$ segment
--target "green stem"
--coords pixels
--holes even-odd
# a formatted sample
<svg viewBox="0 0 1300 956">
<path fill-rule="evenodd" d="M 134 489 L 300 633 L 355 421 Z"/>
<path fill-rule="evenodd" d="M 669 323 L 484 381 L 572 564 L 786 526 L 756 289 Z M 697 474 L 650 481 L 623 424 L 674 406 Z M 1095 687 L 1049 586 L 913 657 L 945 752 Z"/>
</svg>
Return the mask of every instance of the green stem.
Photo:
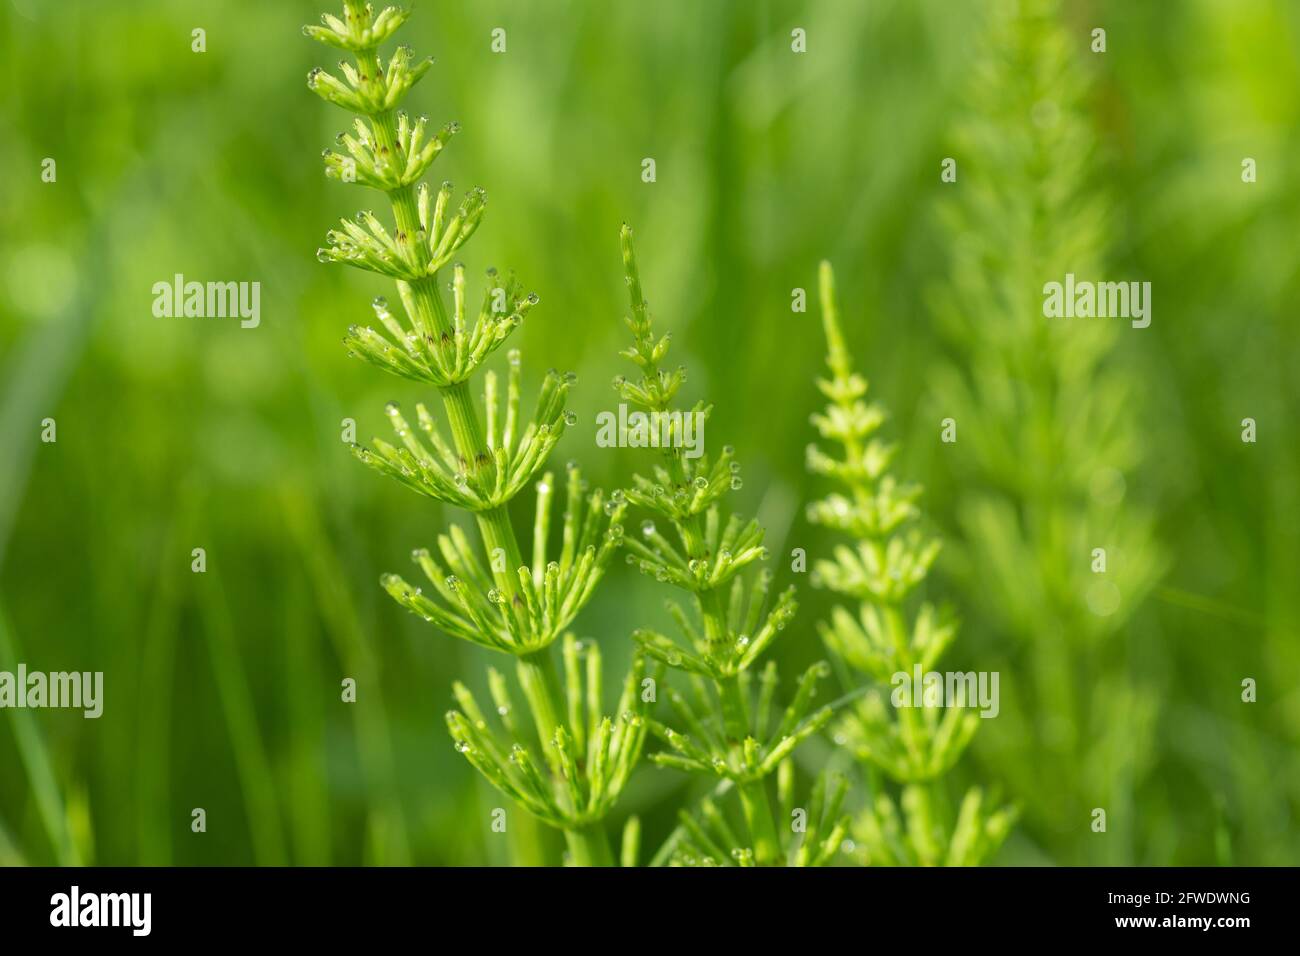
<svg viewBox="0 0 1300 956">
<path fill-rule="evenodd" d="M 703 619 L 704 635 L 710 651 L 722 651 L 725 658 L 725 646 L 731 637 L 727 622 L 727 615 L 722 594 L 716 587 L 696 593 Z"/>
<path fill-rule="evenodd" d="M 513 599 L 519 587 L 517 569 L 524 565 L 510 517 L 504 504 L 488 511 L 478 513 L 476 517 L 495 579 L 502 588 L 508 599 Z M 504 566 L 496 560 L 496 555 L 502 551 L 505 557 Z"/>
<path fill-rule="evenodd" d="M 517 658 L 518 675 L 543 746 L 543 751 L 554 774 L 558 776 L 561 772 L 559 758 L 553 743 L 556 728 L 561 722 L 560 703 L 561 699 L 559 671 L 548 648 Z M 600 821 L 581 827 L 563 829 L 573 866 L 613 867 L 615 863 L 607 836 Z M 580 811 L 581 807 L 572 807 L 575 813 Z"/>
<path fill-rule="evenodd" d="M 555 731 L 561 721 L 559 672 L 547 647 L 529 654 L 517 657 L 517 671 L 521 686 L 527 698 L 537 731 L 549 761 L 554 759 L 553 742 Z"/>
<path fill-rule="evenodd" d="M 524 565 L 520 548 L 506 505 L 502 504 L 488 510 L 475 514 L 494 579 L 510 601 L 519 590 L 518 569 Z M 473 480 L 477 481 L 479 471 L 490 464 L 477 412 L 474 407 L 467 383 L 461 382 L 443 389 L 442 394 L 454 444 Z"/>
<path fill-rule="evenodd" d="M 572 864 L 576 866 L 591 867 L 611 867 L 615 865 L 607 836 L 601 824 L 592 824 L 585 827 L 565 830 L 565 836 Z"/>
<path fill-rule="evenodd" d="M 914 771 L 922 773 L 926 760 L 924 745 L 927 735 L 922 715 L 918 708 L 912 707 L 910 700 L 897 711 L 900 724 L 900 736 Z M 907 627 L 901 608 L 894 602 L 882 606 L 887 634 L 894 650 L 896 669 L 912 677 L 915 660 L 908 641 Z M 924 699 L 924 683 L 919 692 Z"/>
<path fill-rule="evenodd" d="M 738 781 L 739 794 L 756 861 L 760 865 L 776 865 L 781 852 L 770 802 L 762 779 Z M 744 767 L 743 740 L 749 735 L 746 703 L 738 679 L 733 677 L 722 681 L 715 682 L 722 708 L 723 724 L 733 760 L 740 766 Z"/>
<path fill-rule="evenodd" d="M 559 673 L 553 657 L 545 649 L 517 657 L 518 673 L 550 767 L 558 774 L 558 756 L 554 751 L 554 735 L 562 714 Z M 455 447 L 469 482 L 477 483 L 482 473 L 492 465 L 481 422 L 466 381 L 461 381 L 440 389 Z M 502 504 L 475 515 L 493 575 L 509 601 L 518 598 L 518 569 L 525 565 L 506 505 Z M 421 333 L 441 338 L 454 332 L 453 323 L 438 287 L 436 273 L 408 282 L 416 314 L 411 318 Z M 426 244 L 419 241 L 420 223 L 414 187 L 408 184 L 388 193 L 398 234 L 417 273 L 425 273 L 430 259 Z M 613 859 L 607 837 L 597 823 L 578 829 L 564 831 L 573 861 L 586 866 L 613 866 Z M 371 116 L 377 146 L 392 157 L 398 155 L 397 132 L 392 111 Z M 375 51 L 363 51 L 356 56 L 358 67 L 369 83 L 378 84 L 381 71 Z M 360 16 L 360 0 L 347 0 L 352 15 Z"/>
<path fill-rule="evenodd" d="M 738 781 L 738 790 L 757 865 L 776 865 L 780 856 L 780 844 L 769 799 L 763 780 Z M 750 734 L 746 704 L 738 680 L 734 678 L 714 682 L 722 705 L 724 730 L 735 761 L 743 766 L 743 756 L 740 752 L 744 739 Z M 717 589 L 708 589 L 697 594 L 702 616 L 706 640 L 712 648 L 731 639 L 723 596 Z M 706 545 L 698 516 L 692 516 L 679 524 L 689 558 L 703 557 Z M 679 457 L 669 452 L 669 470 L 675 482 L 684 483 L 685 473 Z"/>
<path fill-rule="evenodd" d="M 476 469 L 480 456 L 486 456 L 486 445 L 476 409 L 473 403 L 467 382 L 460 382 L 443 388 L 441 391 L 454 444 L 467 470 Z"/>
<path fill-rule="evenodd" d="M 470 479 L 477 482 L 480 472 L 492 465 L 479 415 L 474 405 L 467 382 L 462 381 L 443 388 L 441 392 L 455 448 Z M 523 563 L 519 546 L 506 507 L 502 505 L 477 515 L 478 523 L 495 577 L 507 595 L 512 598 L 519 587 L 514 575 Z M 416 313 L 413 318 L 423 330 L 440 337 L 453 331 L 453 324 L 438 288 L 437 274 L 409 282 Z M 398 232 L 412 248 L 416 265 L 422 269 L 428 262 L 428 247 L 415 239 L 420 227 L 413 187 L 408 185 L 392 191 L 389 196 Z M 395 155 L 397 149 L 394 122 L 391 112 L 373 117 L 373 126 L 378 144 Z M 378 62 L 368 60 L 362 64 L 363 69 L 378 70 Z M 505 555 L 505 568 L 493 559 L 498 550 Z"/>
<path fill-rule="evenodd" d="M 737 678 L 733 677 L 715 682 L 721 704 L 724 729 L 729 744 L 738 747 L 749 734 L 746 703 Z"/>
<path fill-rule="evenodd" d="M 738 782 L 738 790 L 743 812 L 753 845 L 756 863 L 761 866 L 777 865 L 780 855 L 780 847 L 770 802 L 762 779 Z"/>
<path fill-rule="evenodd" d="M 467 383 L 462 381 L 440 389 L 454 444 L 469 478 L 476 481 L 480 472 L 491 465 L 483 429 Z M 506 506 L 502 505 L 476 515 L 495 580 L 510 599 L 518 590 L 517 569 L 523 565 L 520 549 Z M 417 315 L 412 319 L 425 330 L 438 336 L 452 333 L 452 322 L 440 293 L 436 274 L 409 283 Z M 412 248 L 416 265 L 423 268 L 428 262 L 428 247 L 415 239 L 420 226 L 413 187 L 408 185 L 388 193 L 398 232 Z M 378 145 L 395 155 L 397 148 L 393 116 L 391 112 L 374 116 L 372 124 Z M 362 72 L 372 76 L 379 69 L 377 60 L 372 55 L 357 58 Z M 504 567 L 494 558 L 499 552 L 505 555 Z"/>
<path fill-rule="evenodd" d="M 558 757 L 554 749 L 554 736 L 561 712 L 558 669 L 546 649 L 517 658 L 518 675 L 542 743 L 543 752 L 553 772 L 559 772 Z M 440 389 L 454 446 L 469 481 L 477 484 L 482 472 L 493 464 L 484 437 L 484 430 L 466 380 Z M 505 503 L 475 515 L 493 578 L 509 602 L 518 599 L 518 569 L 524 565 L 521 550 Z M 439 338 L 453 333 L 453 323 L 440 292 L 437 274 L 409 282 L 415 313 L 411 318 L 422 332 Z M 417 271 L 424 271 L 429 257 L 427 246 L 416 238 L 420 229 L 418 209 L 413 186 L 405 186 L 388 193 L 399 237 L 408 244 Z M 372 117 L 377 144 L 396 156 L 397 146 L 393 114 L 389 112 Z M 372 56 L 358 59 L 363 71 L 378 71 L 378 62 Z"/>
<path fill-rule="evenodd" d="M 930 783 L 911 783 L 904 788 L 903 797 L 904 803 L 909 811 L 908 827 L 911 844 L 917 855 L 918 862 L 924 866 L 934 866 L 940 862 L 941 847 L 936 839 L 935 822 L 932 803 L 935 787 Z"/>
</svg>

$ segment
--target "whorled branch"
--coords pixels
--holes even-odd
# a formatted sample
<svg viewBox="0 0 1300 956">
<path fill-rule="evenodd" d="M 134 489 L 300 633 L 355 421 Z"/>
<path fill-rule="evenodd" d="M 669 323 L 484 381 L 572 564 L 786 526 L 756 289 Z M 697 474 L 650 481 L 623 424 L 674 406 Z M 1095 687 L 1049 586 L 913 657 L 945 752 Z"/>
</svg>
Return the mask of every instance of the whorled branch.
<svg viewBox="0 0 1300 956">
<path fill-rule="evenodd" d="M 625 505 L 607 501 L 599 488 L 589 494 L 577 468 L 570 466 L 559 553 L 548 551 L 553 477 L 548 473 L 538 482 L 534 547 L 531 566 L 505 569 L 505 554 L 489 555 L 491 567 L 485 566 L 458 525 L 437 540 L 441 563 L 428 549 L 417 550 L 412 556 L 433 589 L 433 597 L 396 574 L 386 574 L 381 582 L 390 595 L 407 609 L 455 637 L 515 655 L 530 655 L 549 646 L 572 622 L 591 597 L 623 535 L 621 520 Z M 518 586 L 512 595 L 499 586 L 494 575 L 505 570 L 513 572 Z"/>
<path fill-rule="evenodd" d="M 372 439 L 372 448 L 354 446 L 354 453 L 363 462 L 422 495 L 477 513 L 497 508 L 512 500 L 539 470 L 574 417 L 565 410 L 565 399 L 572 380 L 553 371 L 545 375 L 531 422 L 520 428 L 519 362 L 517 354 L 512 354 L 504 403 L 493 371 L 485 375 L 485 403 L 488 410 L 485 446 L 470 459 L 454 444 L 448 444 L 432 415 L 421 402 L 416 405 L 416 419 L 423 441 L 394 402 L 387 405 L 387 414 L 402 448 L 379 439 Z"/>
<path fill-rule="evenodd" d="M 538 692 L 532 673 L 520 667 L 519 684 L 530 705 L 534 726 L 530 728 L 519 722 L 505 678 L 493 668 L 488 675 L 498 729 L 492 727 L 470 690 L 458 682 L 453 689 L 460 709 L 448 712 L 445 718 L 457 748 L 486 778 L 544 822 L 559 828 L 579 829 L 600 821 L 618 799 L 639 759 L 646 732 L 647 702 L 641 684 L 649 678 L 644 658 L 635 656 L 613 717 L 602 713 L 601 658 L 597 644 L 577 641 L 568 633 L 563 642 L 564 675 L 563 714 L 552 715 L 554 720 L 538 716 L 548 712 L 533 699 Z M 534 740 L 541 744 L 541 760 L 533 746 Z"/>
</svg>

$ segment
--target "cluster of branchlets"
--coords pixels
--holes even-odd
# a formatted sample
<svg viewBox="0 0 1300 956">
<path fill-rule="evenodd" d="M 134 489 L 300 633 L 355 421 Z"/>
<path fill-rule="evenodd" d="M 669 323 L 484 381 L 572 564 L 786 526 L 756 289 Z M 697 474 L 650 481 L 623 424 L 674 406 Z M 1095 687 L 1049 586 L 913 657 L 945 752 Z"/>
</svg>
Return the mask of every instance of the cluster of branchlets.
<svg viewBox="0 0 1300 956">
<path fill-rule="evenodd" d="M 674 725 L 652 717 L 648 729 L 665 747 L 648 758 L 657 764 L 724 781 L 738 796 L 744 828 L 733 829 L 712 797 L 693 812 L 683 811 L 668 861 L 680 864 L 727 865 L 823 864 L 833 857 L 847 822 L 837 818 L 844 791 L 838 782 L 819 780 L 813 791 L 817 820 L 812 829 L 790 830 L 774 814 L 768 788 L 770 777 L 785 773 L 787 798 L 793 785 L 792 751 L 831 720 L 831 708 L 816 705 L 817 684 L 830 673 L 826 662 L 816 663 L 803 674 L 786 706 L 777 706 L 778 671 L 770 660 L 755 681 L 755 665 L 793 618 L 797 607 L 793 587 L 771 597 L 772 572 L 744 573 L 767 556 L 762 525 L 727 511 L 724 497 L 741 485 L 733 448 L 726 446 L 717 457 L 686 458 L 680 442 L 668 442 L 650 477 L 637 475 L 626 499 L 654 515 L 643 522 L 639 541 L 628 535 L 628 561 L 649 575 L 686 593 L 686 603 L 667 602 L 679 634 L 674 638 L 646 628 L 632 633 L 643 652 L 681 675 L 688 690 L 666 689 Z M 623 260 L 631 307 L 627 322 L 634 344 L 622 353 L 638 367 L 639 379 L 617 378 L 614 384 L 621 398 L 652 413 L 667 413 L 686 375 L 682 367 L 671 372 L 661 367 L 670 339 L 654 336 L 633 247 L 631 230 L 625 226 L 622 235 Z M 710 407 L 698 403 L 688 414 L 707 415 Z"/>
<path fill-rule="evenodd" d="M 817 627 L 830 654 L 875 683 L 834 726 L 834 736 L 868 766 L 868 780 L 881 774 L 901 788 L 902 814 L 883 786 L 856 817 L 853 829 L 862 859 L 872 864 L 973 865 L 988 857 L 1003 841 L 1015 817 L 1012 809 L 992 809 L 979 787 L 969 789 L 954 817 L 944 811 L 948 801 L 939 780 L 964 752 L 980 722 L 977 713 L 960 707 L 890 706 L 883 695 L 897 674 L 929 673 L 957 634 L 955 624 L 926 602 L 909 615 L 909 599 L 926 577 L 940 546 L 914 529 L 920 487 L 898 483 L 887 471 L 896 449 L 876 435 L 887 416 L 878 404 L 866 402 L 867 382 L 855 372 L 841 330 L 831 267 L 823 262 L 820 275 L 821 306 L 828 349 L 829 378 L 817 381 L 829 404 L 811 420 L 821 437 L 839 447 L 838 457 L 810 444 L 807 456 L 809 470 L 833 480 L 840 490 L 808 506 L 808 520 L 844 533 L 853 540 L 813 566 L 814 582 L 856 603 L 853 609 L 840 605 Z"/>
<path fill-rule="evenodd" d="M 543 821 L 565 830 L 573 862 L 610 862 L 600 821 L 616 801 L 640 755 L 647 724 L 639 691 L 648 663 L 636 654 L 615 717 L 602 717 L 600 655 L 594 644 L 576 642 L 566 630 L 591 598 L 622 538 L 625 502 L 588 488 L 576 467 L 570 466 L 560 528 L 552 529 L 553 479 L 546 473 L 537 483 L 531 561 L 526 564 L 507 506 L 533 481 L 574 416 L 565 406 L 575 376 L 546 372 L 531 419 L 522 414 L 520 353 L 510 351 L 504 387 L 496 372 L 481 368 L 539 302 L 514 277 L 490 272 L 476 313 L 469 305 L 465 267 L 454 259 L 482 221 L 488 196 L 475 187 L 457 205 L 449 182 L 432 190 L 421 180 L 459 127 L 453 122 L 432 133 L 426 118 L 411 119 L 401 108 L 404 98 L 433 63 L 401 45 L 387 59 L 379 51 L 410 15 L 392 5 L 378 12 L 364 0 L 345 0 L 343 14 L 303 28 L 308 36 L 353 55 L 333 73 L 312 69 L 307 85 L 322 98 L 354 114 L 351 129 L 338 135 L 339 149 L 323 153 L 326 176 L 386 195 L 392 212 L 391 226 L 367 210 L 330 231 L 317 257 L 323 262 L 342 263 L 395 280 L 401 312 L 382 297 L 373 302 L 376 325 L 353 325 L 343 340 L 348 352 L 396 376 L 434 387 L 441 398 L 447 430 L 425 403 L 415 405 L 415 428 L 394 402 L 386 410 L 398 442 L 375 441 L 353 451 L 360 460 L 424 496 L 472 513 L 480 531 L 481 548 L 457 525 L 438 538 L 436 552 L 417 550 L 412 557 L 431 586 L 427 593 L 395 574 L 383 575 L 382 586 L 404 607 L 449 634 L 512 655 L 530 720 L 518 721 L 502 674 L 488 674 L 501 730 L 491 729 L 469 690 L 458 683 L 447 722 L 457 747 L 487 779 Z M 468 387 L 482 369 L 484 387 L 481 413 Z M 550 646 L 562 637 L 563 676 Z"/>
</svg>

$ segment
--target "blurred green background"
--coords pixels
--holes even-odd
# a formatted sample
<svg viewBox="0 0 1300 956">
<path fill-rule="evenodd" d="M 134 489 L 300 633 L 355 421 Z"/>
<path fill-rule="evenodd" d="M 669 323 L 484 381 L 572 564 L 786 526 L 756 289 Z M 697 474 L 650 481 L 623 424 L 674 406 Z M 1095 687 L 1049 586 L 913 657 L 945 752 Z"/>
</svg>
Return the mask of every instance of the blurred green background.
<svg viewBox="0 0 1300 956">
<path fill-rule="evenodd" d="M 791 289 L 814 289 L 818 259 L 835 262 L 851 345 L 902 446 L 897 472 L 928 487 L 922 506 L 947 545 L 929 593 L 951 602 L 965 622 L 949 665 L 1000 669 L 1003 707 L 1014 714 L 1030 673 L 1047 665 L 1069 675 L 1079 655 L 1136 691 L 1141 707 L 1098 712 L 1121 741 L 1140 710 L 1148 744 L 1107 760 L 1044 753 L 1032 720 L 985 720 L 957 779 L 999 787 L 1025 814 L 997 863 L 1280 864 L 1300 861 L 1300 440 L 1296 303 L 1300 294 L 1300 4 L 1280 0 L 1066 3 L 1062 20 L 1087 77 L 1083 117 L 1097 145 L 1089 183 L 1108 195 L 1107 277 L 1153 282 L 1152 328 L 1121 333 L 1112 349 L 1135 397 L 1126 410 L 1141 453 L 1125 472 L 1127 501 L 1148 511 L 1164 572 L 1113 639 L 1088 651 L 1048 633 L 1012 647 L 999 611 L 977 601 L 1031 571 L 972 564 L 962 516 L 968 489 L 941 452 L 934 376 L 964 356 L 938 328 L 927 295 L 946 281 L 954 237 L 939 215 L 939 166 L 972 107 L 965 96 L 990 4 L 931 0 L 424 1 L 402 37 L 438 62 L 409 100 L 413 111 L 464 124 L 432 176 L 487 187 L 492 204 L 465 262 L 514 268 L 543 301 L 518 334 L 529 390 L 550 365 L 578 372 L 577 414 L 553 464 L 576 457 L 595 484 L 623 484 L 644 459 L 594 446 L 594 415 L 611 405 L 626 306 L 616 238 L 622 220 L 634 223 L 650 305 L 691 372 L 685 395 L 715 402 L 706 440 L 735 444 L 746 471 L 737 507 L 761 515 L 777 556 L 832 543 L 803 521 L 803 503 L 826 490 L 803 472 L 823 348 L 815 311 L 791 313 Z M 502 802 L 453 750 L 442 721 L 454 677 L 479 685 L 489 655 L 434 632 L 384 597 L 376 582 L 458 516 L 359 467 L 340 440 L 341 420 L 355 418 L 360 440 L 385 432 L 384 402 L 420 400 L 419 389 L 344 356 L 339 337 L 389 283 L 315 261 L 326 228 L 375 200 L 323 178 L 318 157 L 344 120 L 305 88 L 307 70 L 338 58 L 299 33 L 321 8 L 298 0 L 0 0 L 0 668 L 105 671 L 103 718 L 53 710 L 0 712 L 0 861 L 124 863 L 508 863 L 488 816 Z M 663 591 L 618 561 L 577 627 L 622 667 L 633 626 L 664 620 Z M 261 327 L 242 330 L 234 319 L 155 319 L 150 287 L 179 273 L 190 279 L 261 282 Z M 619 809 L 644 815 L 649 848 L 665 836 L 689 781 L 645 766 Z M 800 579 L 802 611 L 777 648 L 783 660 L 806 663 L 821 654 L 813 626 L 829 600 Z M 1112 833 L 1090 832 L 1091 807 L 1110 807 Z M 1089 30 L 1107 28 L 1108 52 L 1089 54 Z M 358 703 L 339 703 L 339 681 L 358 679 Z M 192 807 L 206 808 L 208 834 L 190 833 Z M 1259 442 L 1240 442 L 1245 416 L 1259 421 Z M 792 28 L 807 30 L 808 53 L 791 54 Z M 1239 180 L 1245 156 L 1258 160 L 1258 183 Z M 207 574 L 190 573 L 194 547 L 207 550 Z M 1244 677 L 1258 681 L 1258 703 L 1241 703 Z M 57 419 L 57 443 L 40 442 L 43 418 Z M 641 182 L 642 158 L 657 160 L 657 183 Z M 506 29 L 507 53 L 490 52 L 493 28 Z M 57 160 L 57 183 L 40 181 L 43 158 Z M 192 28 L 206 29 L 207 52 L 191 52 Z"/>
</svg>

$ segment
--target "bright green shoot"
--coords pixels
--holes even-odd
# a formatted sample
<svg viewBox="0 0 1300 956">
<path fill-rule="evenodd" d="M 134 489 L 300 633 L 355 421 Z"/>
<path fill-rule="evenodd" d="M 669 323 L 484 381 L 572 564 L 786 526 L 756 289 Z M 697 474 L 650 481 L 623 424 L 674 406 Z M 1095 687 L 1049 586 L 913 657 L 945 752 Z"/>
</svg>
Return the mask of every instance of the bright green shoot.
<svg viewBox="0 0 1300 956">
<path fill-rule="evenodd" d="M 917 529 L 919 486 L 898 483 L 888 470 L 896 449 L 876 435 L 886 417 L 880 405 L 864 401 L 868 382 L 854 371 L 841 329 L 831 264 L 821 263 L 820 294 L 830 376 L 816 383 L 829 402 L 825 410 L 811 419 L 821 437 L 839 447 L 839 458 L 813 444 L 808 447 L 808 469 L 833 480 L 842 489 L 809 506 L 808 520 L 846 534 L 854 544 L 837 546 L 831 558 L 814 563 L 815 582 L 856 603 L 853 609 L 840 605 L 817 627 L 829 652 L 877 685 L 889 686 L 897 675 L 929 674 L 956 635 L 956 625 L 927 602 L 909 614 L 909 598 L 925 579 L 940 547 Z M 865 765 L 869 781 L 882 775 L 901 788 L 902 816 L 883 786 L 859 817 L 855 831 L 871 864 L 976 865 L 1001 845 L 1015 817 L 1011 810 L 987 811 L 980 790 L 969 790 L 954 821 L 946 818 L 946 795 L 940 781 L 967 747 L 981 720 L 977 712 L 957 706 L 912 706 L 909 700 L 891 707 L 874 687 L 835 726 L 835 738 L 850 748 Z"/>
<path fill-rule="evenodd" d="M 422 178 L 460 126 L 452 122 L 431 136 L 425 119 L 412 121 L 399 107 L 433 62 L 400 45 L 387 59 L 379 51 L 409 16 L 409 11 L 345 0 L 342 18 L 329 15 L 303 32 L 354 57 L 339 65 L 340 78 L 315 68 L 307 83 L 322 98 L 354 114 L 352 126 L 323 157 L 327 177 L 382 193 L 391 208 L 392 227 L 367 210 L 330 231 L 317 258 L 387 277 L 395 283 L 402 310 L 399 316 L 382 296 L 372 303 L 380 328 L 352 326 L 344 340 L 348 352 L 396 376 L 433 387 L 439 394 L 450 440 L 428 406 L 416 404 L 416 432 L 395 402 L 386 409 L 399 445 L 375 439 L 371 448 L 354 447 L 357 458 L 419 494 L 474 514 L 481 536 L 480 550 L 458 526 L 438 538 L 438 557 L 421 548 L 412 557 L 433 588 L 428 596 L 396 574 L 384 574 L 382 585 L 400 604 L 448 634 L 516 657 L 518 678 L 543 758 L 535 758 L 510 707 L 505 680 L 494 670 L 489 679 L 506 738 L 491 733 L 471 693 L 459 683 L 454 691 L 461 708 L 446 717 L 458 749 L 496 786 L 546 823 L 566 830 L 574 863 L 612 863 L 600 822 L 617 797 L 638 757 L 645 731 L 635 690 L 644 668 L 635 660 L 616 718 L 601 718 L 600 654 L 566 637 L 564 686 L 550 649 L 588 602 L 622 536 L 623 502 L 607 502 L 599 489 L 589 493 L 576 467 L 570 468 L 559 550 L 552 550 L 551 508 L 554 484 L 549 473 L 538 482 L 531 560 L 526 563 L 507 506 L 534 479 L 574 416 L 564 408 L 574 376 L 546 373 L 531 421 L 521 414 L 521 363 L 518 351 L 510 351 L 503 393 L 496 371 L 484 370 L 483 415 L 471 395 L 470 382 L 539 301 L 512 277 L 502 279 L 490 269 L 477 314 L 468 310 L 466 269 L 453 258 L 475 231 L 485 212 L 487 194 L 475 187 L 454 208 L 450 183 L 431 191 Z"/>
<path fill-rule="evenodd" d="M 710 408 L 700 403 L 686 413 L 673 413 L 672 400 L 685 378 L 684 368 L 669 372 L 661 366 L 669 344 L 668 336 L 654 338 L 634 253 L 631 230 L 625 225 L 620 238 L 632 315 L 626 320 L 635 341 L 623 354 L 636 364 L 642 376 L 636 382 L 620 377 L 614 384 L 621 397 L 650 414 L 666 416 L 669 439 L 650 477 L 637 475 L 625 498 L 655 515 L 671 529 L 673 540 L 651 518 L 643 521 L 641 540 L 627 540 L 628 560 L 643 572 L 688 594 L 688 607 L 672 601 L 669 606 L 680 634 L 678 640 L 644 628 L 633 635 L 646 653 L 687 676 L 691 697 L 670 688 L 668 695 L 678 727 L 651 720 L 650 731 L 669 748 L 649 758 L 660 765 L 734 782 L 739 795 L 746 828 L 744 838 L 728 839 L 729 849 L 749 852 L 758 866 L 780 863 L 783 852 L 765 781 L 797 746 L 831 720 L 830 708 L 813 708 L 818 682 L 829 673 L 828 665 L 819 662 L 803 674 L 791 703 L 776 710 L 777 670 L 771 662 L 755 682 L 752 667 L 795 615 L 794 588 L 783 591 L 769 604 L 772 575 L 765 568 L 747 582 L 742 570 L 767 557 L 761 524 L 723 511 L 722 498 L 741 485 L 732 447 L 726 445 L 717 456 L 686 457 L 680 440 L 681 414 L 707 416 Z"/>
</svg>

